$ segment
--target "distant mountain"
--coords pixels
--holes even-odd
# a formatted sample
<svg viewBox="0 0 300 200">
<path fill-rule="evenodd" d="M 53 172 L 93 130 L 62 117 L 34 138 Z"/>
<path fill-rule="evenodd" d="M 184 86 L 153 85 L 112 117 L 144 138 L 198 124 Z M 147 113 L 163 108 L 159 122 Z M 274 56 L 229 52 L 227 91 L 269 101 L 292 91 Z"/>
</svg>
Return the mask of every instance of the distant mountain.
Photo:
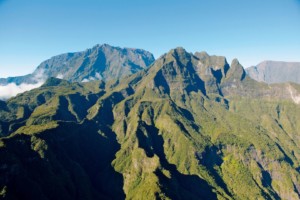
<svg viewBox="0 0 300 200">
<path fill-rule="evenodd" d="M 291 62 L 269 61 L 265 61 L 255 66 L 253 66 L 246 69 L 248 75 L 252 78 L 260 82 L 273 83 L 280 83 L 289 82 L 300 83 L 300 62 Z"/>
<path fill-rule="evenodd" d="M 80 52 L 62 54 L 51 58 L 41 63 L 33 73 L 23 76 L 18 77 L 0 78 L 0 85 L 5 85 L 9 83 L 14 83 L 18 85 L 23 83 L 28 84 L 34 84 L 38 82 L 43 81 L 50 77 L 55 77 L 71 81 L 75 81 L 82 82 L 94 80 L 103 80 L 105 81 L 113 79 L 119 79 L 123 77 L 137 72 L 148 67 L 152 63 L 154 62 L 154 58 L 152 54 L 147 51 L 139 49 L 114 47 L 107 44 L 97 45 L 90 49 Z"/>
<path fill-rule="evenodd" d="M 51 77 L 39 88 L 18 95 L 6 101 L 0 101 L 0 198 L 9 199 L 174 199 L 300 199 L 300 85 L 292 83 L 276 84 L 270 85 L 258 82 L 248 77 L 236 58 L 229 65 L 223 56 L 211 56 L 204 52 L 192 54 L 187 52 L 182 48 L 176 48 L 161 56 L 147 69 L 116 81 L 72 82 Z"/>
</svg>

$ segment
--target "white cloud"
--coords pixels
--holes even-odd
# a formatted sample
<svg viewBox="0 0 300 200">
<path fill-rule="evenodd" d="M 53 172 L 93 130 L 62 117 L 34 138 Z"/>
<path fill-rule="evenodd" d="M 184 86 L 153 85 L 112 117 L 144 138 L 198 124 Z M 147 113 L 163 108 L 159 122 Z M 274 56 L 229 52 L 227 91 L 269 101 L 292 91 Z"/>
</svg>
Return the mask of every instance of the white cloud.
<svg viewBox="0 0 300 200">
<path fill-rule="evenodd" d="M 96 80 L 102 80 L 103 77 L 102 77 L 100 73 L 96 72 L 95 77 L 91 76 L 88 77 L 83 79 L 81 82 L 88 82 Z"/>
<path fill-rule="evenodd" d="M 31 84 L 23 83 L 19 85 L 18 85 L 14 83 L 10 83 L 6 85 L 0 85 L 0 100 L 6 100 L 17 95 L 26 91 L 32 90 L 32 89 L 40 87 L 45 81 L 47 77 L 46 76 L 43 69 L 39 70 L 38 70 L 34 73 L 32 78 L 30 79 L 36 83 Z"/>
<path fill-rule="evenodd" d="M 87 78 L 85 78 L 80 82 L 88 82 L 92 81 L 97 80 L 95 77 L 91 77 L 91 76 Z"/>
<path fill-rule="evenodd" d="M 85 79 L 82 80 L 82 82 L 89 82 L 89 80 L 85 78 Z"/>
<path fill-rule="evenodd" d="M 14 83 L 10 83 L 6 85 L 0 85 L 0 100 L 6 100 L 17 95 L 26 91 L 32 90 L 32 89 L 40 87 L 46 80 L 47 79 L 47 75 L 44 73 L 45 71 L 44 69 L 41 69 L 37 70 L 32 74 L 31 81 L 35 82 L 31 84 L 24 83 L 20 83 L 22 84 L 18 85 Z"/>
<path fill-rule="evenodd" d="M 56 78 L 63 79 L 64 77 L 64 75 L 62 74 L 58 74 L 56 77 Z"/>
<path fill-rule="evenodd" d="M 33 77 L 31 79 L 34 81 L 39 83 L 40 82 L 45 82 L 45 81 L 47 78 L 46 74 L 43 72 L 46 70 L 42 69 L 38 69 L 40 70 L 36 70 L 33 74 Z"/>
<path fill-rule="evenodd" d="M 22 93 L 41 86 L 43 83 L 44 82 L 39 82 L 35 84 L 24 84 L 16 85 L 15 83 L 11 83 L 7 85 L 0 85 L 0 99 L 2 100 L 6 100 L 12 97 L 18 95 L 16 94 Z"/>
<path fill-rule="evenodd" d="M 102 77 L 100 73 L 96 72 L 95 77 L 96 79 L 101 80 L 102 80 Z"/>
</svg>

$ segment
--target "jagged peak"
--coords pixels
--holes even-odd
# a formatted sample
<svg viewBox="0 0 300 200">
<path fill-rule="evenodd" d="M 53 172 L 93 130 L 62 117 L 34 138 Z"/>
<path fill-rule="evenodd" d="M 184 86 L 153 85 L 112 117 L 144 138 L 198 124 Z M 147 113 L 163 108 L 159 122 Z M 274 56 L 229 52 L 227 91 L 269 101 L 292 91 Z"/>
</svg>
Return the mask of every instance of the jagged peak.
<svg viewBox="0 0 300 200">
<path fill-rule="evenodd" d="M 180 47 L 178 47 L 168 51 L 168 52 L 162 55 L 156 60 L 155 60 L 154 64 L 156 67 L 157 68 L 161 68 L 165 66 L 166 64 L 171 63 L 176 63 L 180 65 L 179 67 L 183 67 L 187 65 L 190 60 L 191 60 L 192 54 L 187 52 L 184 48 Z"/>
<path fill-rule="evenodd" d="M 231 63 L 231 67 L 229 68 L 233 68 L 235 70 L 239 70 L 245 72 L 244 68 L 237 58 L 234 58 Z"/>
<path fill-rule="evenodd" d="M 188 53 L 183 47 L 178 47 L 171 50 L 159 58 L 148 71 L 149 79 L 146 78 L 144 85 L 149 85 L 152 89 L 156 90 L 160 94 L 167 94 L 176 99 L 178 94 L 188 94 L 193 91 L 194 92 L 200 91 L 203 95 L 207 95 L 206 94 L 204 83 L 199 76 L 195 68 L 198 61 L 196 57 L 194 57 L 192 53 Z M 149 81 L 150 79 L 150 83 L 145 83 Z"/>
<path fill-rule="evenodd" d="M 202 60 L 209 58 L 210 56 L 206 51 L 202 51 L 200 52 L 195 52 L 194 55 L 195 56 L 199 59 Z"/>
<path fill-rule="evenodd" d="M 179 46 L 177 47 L 172 49 L 169 51 L 173 51 L 176 52 L 174 51 L 181 52 L 186 52 L 185 48 L 181 47 L 183 46 Z"/>
<path fill-rule="evenodd" d="M 194 56 L 198 58 L 200 60 L 204 62 L 207 62 L 207 64 L 221 66 L 227 65 L 228 64 L 227 60 L 225 56 L 211 55 L 209 55 L 206 51 L 203 51 L 199 52 L 195 52 Z"/>
<path fill-rule="evenodd" d="M 243 80 L 245 78 L 246 74 L 246 73 L 243 66 L 240 63 L 237 58 L 234 58 L 231 63 L 231 64 L 228 74 L 228 78 L 230 78 L 234 80 Z"/>
<path fill-rule="evenodd" d="M 110 48 L 114 47 L 106 43 L 102 43 L 104 44 L 97 44 L 91 48 Z"/>
<path fill-rule="evenodd" d="M 98 44 L 94 46 L 93 47 L 86 50 L 88 52 L 97 51 L 101 50 L 99 51 L 111 51 L 115 49 L 118 50 L 123 50 L 119 47 L 115 47 L 105 43 L 103 44 Z"/>
<path fill-rule="evenodd" d="M 167 54 L 168 56 L 170 54 L 174 56 L 175 55 L 183 55 L 190 54 L 182 47 L 177 47 L 175 48 L 170 50 Z"/>
<path fill-rule="evenodd" d="M 231 66 L 238 66 L 238 65 L 242 66 L 237 58 L 234 58 L 231 63 Z"/>
<path fill-rule="evenodd" d="M 161 58 L 167 61 L 168 62 L 172 61 L 176 61 L 181 62 L 186 64 L 186 60 L 191 58 L 191 54 L 186 51 L 183 47 L 176 47 L 178 48 L 171 49 L 168 53 L 164 54 Z"/>
</svg>

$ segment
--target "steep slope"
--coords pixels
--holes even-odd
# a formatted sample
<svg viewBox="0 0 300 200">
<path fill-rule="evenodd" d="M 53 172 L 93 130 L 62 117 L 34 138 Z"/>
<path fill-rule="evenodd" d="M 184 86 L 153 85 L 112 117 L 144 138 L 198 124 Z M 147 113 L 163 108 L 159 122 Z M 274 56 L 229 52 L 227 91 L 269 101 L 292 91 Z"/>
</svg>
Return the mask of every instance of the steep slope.
<svg viewBox="0 0 300 200">
<path fill-rule="evenodd" d="M 9 135 L 21 127 L 26 128 L 28 124 L 30 127 L 38 130 L 43 127 L 40 125 L 47 124 L 51 127 L 55 126 L 58 120 L 79 122 L 84 119 L 88 109 L 89 109 L 104 92 L 104 81 L 94 81 L 91 83 L 77 84 L 79 83 L 71 83 L 65 80 L 54 78 L 49 78 L 40 88 L 32 90 L 28 92 L 20 94 L 15 97 L 10 99 L 6 102 L 2 101 L 0 103 L 0 135 L 3 136 Z"/>
<path fill-rule="evenodd" d="M 255 80 L 259 81 L 260 82 L 273 83 L 277 83 L 292 82 L 300 84 L 300 63 L 298 62 L 289 62 L 269 61 L 265 61 L 255 66 L 253 66 L 246 69 L 248 75 Z"/>
<path fill-rule="evenodd" d="M 17 77 L 12 77 L 5 79 L 4 78 L 0 79 L 0 85 L 5 85 L 9 83 L 15 83 L 18 85 L 22 83 L 33 84 L 51 77 L 62 78 L 69 81 L 75 81 L 79 82 L 84 81 L 99 80 L 103 80 L 105 81 L 113 79 L 118 79 L 146 68 L 155 60 L 152 54 L 146 51 L 139 49 L 125 48 L 113 47 L 104 43 L 103 45 L 97 45 L 92 48 L 85 51 L 79 52 L 62 54 L 51 58 L 41 63 L 33 73 L 25 76 Z"/>
<path fill-rule="evenodd" d="M 24 124 L 2 135 L 9 135 L 0 139 L 0 185 L 2 198 L 18 199 L 22 196 L 34 199 L 213 199 L 298 199 L 300 194 L 300 176 L 299 172 L 300 148 L 299 134 L 300 126 L 300 102 L 296 101 L 300 96 L 300 86 L 296 84 L 279 84 L 269 85 L 257 82 L 247 76 L 243 68 L 236 59 L 229 65 L 224 57 L 210 56 L 204 52 L 192 54 L 187 52 L 182 48 L 176 48 L 161 57 L 149 68 L 119 81 L 80 84 L 61 81 L 56 79 L 50 80 L 43 87 L 18 96 L 7 102 L 0 102 L 0 108 L 8 126 L 17 119 L 18 108 L 28 104 L 30 113 L 21 119 Z M 37 103 L 36 94 L 42 94 L 44 100 Z M 51 95 L 46 95 L 45 91 L 50 91 Z"/>
</svg>

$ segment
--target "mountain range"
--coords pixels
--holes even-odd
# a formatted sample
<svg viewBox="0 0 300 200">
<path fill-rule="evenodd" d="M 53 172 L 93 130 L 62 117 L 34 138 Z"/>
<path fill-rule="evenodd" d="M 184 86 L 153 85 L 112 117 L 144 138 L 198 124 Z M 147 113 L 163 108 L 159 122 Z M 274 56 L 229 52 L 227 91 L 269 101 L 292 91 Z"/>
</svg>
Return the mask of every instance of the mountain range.
<svg viewBox="0 0 300 200">
<path fill-rule="evenodd" d="M 86 82 L 96 80 L 101 80 L 105 81 L 114 80 L 118 80 L 142 70 L 144 70 L 155 61 L 154 57 L 150 52 L 140 49 L 114 47 L 107 44 L 97 45 L 84 51 L 78 52 L 61 54 L 53 57 L 43 62 L 37 67 L 33 73 L 22 76 L 4 78 L 0 78 L 0 100 L 6 100 L 13 96 L 28 90 L 39 87 L 50 77 L 54 77 L 74 82 Z M 246 72 L 251 78 L 260 82 L 265 82 L 270 84 L 275 83 L 280 83 L 289 82 L 300 83 L 300 63 L 294 62 L 265 61 L 257 65 L 247 68 Z"/>
<path fill-rule="evenodd" d="M 255 80 L 256 80 L 260 82 L 265 82 L 270 84 L 273 83 L 277 83 L 292 82 L 300 84 L 300 62 L 290 62 L 270 61 L 264 61 L 255 66 L 250 67 L 246 69 L 248 75 Z"/>
<path fill-rule="evenodd" d="M 55 77 L 71 81 L 84 82 L 94 80 L 103 80 L 105 81 L 113 79 L 118 79 L 146 68 L 152 63 L 154 62 L 154 57 L 150 52 L 139 49 L 114 47 L 107 44 L 93 46 L 94 47 L 81 52 L 67 53 L 55 56 L 41 63 L 32 74 L 17 77 L 1 78 L 0 81 L 0 85 L 5 85 L 11 83 L 15 83 L 16 85 L 25 84 L 34 84 L 51 77 Z"/>
<path fill-rule="evenodd" d="M 184 48 L 174 48 L 154 61 L 150 53 L 145 62 L 139 62 L 139 70 L 131 71 L 118 79 L 109 78 L 108 72 L 97 72 L 106 79 L 83 82 L 90 74 L 64 80 L 54 77 L 50 78 L 40 87 L 0 102 L 0 198 L 5 199 L 243 199 L 300 199 L 300 85 L 295 83 L 284 83 L 270 84 L 256 81 L 249 77 L 239 61 L 235 59 L 229 64 L 224 56 L 211 56 L 204 52 L 188 53 Z"/>
</svg>

